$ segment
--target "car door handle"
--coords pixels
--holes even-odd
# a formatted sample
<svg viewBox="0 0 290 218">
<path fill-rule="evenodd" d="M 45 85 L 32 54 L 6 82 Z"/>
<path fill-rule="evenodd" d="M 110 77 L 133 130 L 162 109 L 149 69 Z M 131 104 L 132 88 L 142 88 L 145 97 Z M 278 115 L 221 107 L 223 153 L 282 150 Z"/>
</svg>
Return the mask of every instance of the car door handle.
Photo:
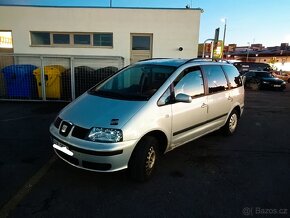
<svg viewBox="0 0 290 218">
<path fill-rule="evenodd" d="M 207 104 L 203 103 L 201 106 L 201 108 L 206 108 L 206 113 L 207 111 L 207 114 L 209 109 Z"/>
</svg>

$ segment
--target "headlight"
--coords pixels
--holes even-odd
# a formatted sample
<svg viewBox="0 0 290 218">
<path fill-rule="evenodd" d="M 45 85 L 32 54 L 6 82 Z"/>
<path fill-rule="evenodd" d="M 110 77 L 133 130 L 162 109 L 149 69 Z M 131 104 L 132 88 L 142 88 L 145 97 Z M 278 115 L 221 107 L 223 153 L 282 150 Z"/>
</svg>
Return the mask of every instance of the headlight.
<svg viewBox="0 0 290 218">
<path fill-rule="evenodd" d="M 112 143 L 119 142 L 123 140 L 123 137 L 122 130 L 117 129 L 103 128 L 97 127 L 93 127 L 87 137 L 88 140 L 96 142 L 108 142 Z"/>
<path fill-rule="evenodd" d="M 284 82 L 283 80 L 282 84 L 286 84 L 285 80 Z"/>
</svg>

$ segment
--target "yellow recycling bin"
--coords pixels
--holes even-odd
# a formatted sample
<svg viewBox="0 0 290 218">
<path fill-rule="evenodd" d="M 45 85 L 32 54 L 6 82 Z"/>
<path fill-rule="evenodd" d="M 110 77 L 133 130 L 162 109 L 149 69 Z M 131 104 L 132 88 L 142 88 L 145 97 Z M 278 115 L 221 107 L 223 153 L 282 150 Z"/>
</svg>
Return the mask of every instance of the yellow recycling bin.
<svg viewBox="0 0 290 218">
<path fill-rule="evenodd" d="M 59 65 L 50 65 L 44 67 L 45 83 L 46 96 L 47 98 L 60 99 L 61 95 L 61 89 L 60 91 L 61 81 L 61 75 L 65 70 L 65 68 L 63 66 Z M 38 94 L 41 99 L 42 95 L 42 91 L 41 74 L 41 68 L 37 68 L 37 69 L 33 71 L 33 73 L 35 76 L 37 81 L 38 93 Z"/>
</svg>

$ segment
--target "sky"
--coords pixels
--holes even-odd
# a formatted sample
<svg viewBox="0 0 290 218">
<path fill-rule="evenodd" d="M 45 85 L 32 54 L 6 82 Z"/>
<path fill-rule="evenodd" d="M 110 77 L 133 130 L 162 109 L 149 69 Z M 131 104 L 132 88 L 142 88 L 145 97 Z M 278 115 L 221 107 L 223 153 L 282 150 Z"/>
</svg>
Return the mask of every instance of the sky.
<svg viewBox="0 0 290 218">
<path fill-rule="evenodd" d="M 214 33 L 216 28 L 220 27 L 220 40 L 223 38 L 224 26 L 222 19 L 226 19 L 227 28 L 225 44 L 230 44 L 234 43 L 240 46 L 245 46 L 258 43 L 268 47 L 271 46 L 278 46 L 282 43 L 290 43 L 290 0 L 0 0 L 0 5 L 6 4 L 29 5 L 62 6 L 82 6 L 109 7 L 111 1 L 113 7 L 143 7 L 166 8 L 185 8 L 186 4 L 193 8 L 201 8 L 205 11 L 201 15 L 199 43 L 203 43 L 207 39 L 214 37 Z"/>
</svg>

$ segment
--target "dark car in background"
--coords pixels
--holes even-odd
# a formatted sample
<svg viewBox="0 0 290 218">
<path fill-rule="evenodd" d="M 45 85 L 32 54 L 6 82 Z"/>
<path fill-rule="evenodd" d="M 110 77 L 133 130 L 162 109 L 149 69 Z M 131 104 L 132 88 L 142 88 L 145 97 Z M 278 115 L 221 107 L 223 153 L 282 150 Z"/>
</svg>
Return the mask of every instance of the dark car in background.
<svg viewBox="0 0 290 218">
<path fill-rule="evenodd" d="M 272 69 L 270 65 L 266 63 L 249 62 L 235 62 L 233 65 L 237 68 L 241 75 L 249 71 L 271 71 Z"/>
<path fill-rule="evenodd" d="M 255 89 L 253 90 L 264 89 L 274 89 L 282 91 L 286 88 L 286 82 L 278 78 L 274 77 L 271 73 L 272 72 L 264 71 L 249 71 L 243 75 L 245 83 L 245 87 Z"/>
</svg>

